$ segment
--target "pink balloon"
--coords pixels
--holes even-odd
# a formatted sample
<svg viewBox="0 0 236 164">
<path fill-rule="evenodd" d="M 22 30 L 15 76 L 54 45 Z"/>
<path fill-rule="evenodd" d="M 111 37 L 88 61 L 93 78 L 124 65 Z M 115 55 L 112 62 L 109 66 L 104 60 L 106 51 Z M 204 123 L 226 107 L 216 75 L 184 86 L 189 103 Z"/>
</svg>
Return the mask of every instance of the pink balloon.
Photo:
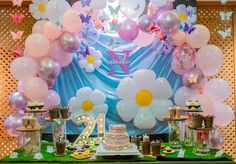
<svg viewBox="0 0 236 164">
<path fill-rule="evenodd" d="M 212 137 L 211 135 L 209 142 L 210 140 L 210 148 L 214 148 L 215 149 L 221 147 L 219 146 L 223 146 L 224 142 L 224 137 L 217 132 L 215 132 L 215 135 L 214 133 Z"/>
<path fill-rule="evenodd" d="M 72 62 L 73 58 L 73 54 L 71 53 L 64 52 L 60 45 L 59 46 L 59 42 L 57 41 L 56 41 L 53 43 L 52 44 L 50 51 L 48 55 L 50 57 L 61 65 L 61 67 L 65 67 L 69 65 Z"/>
<path fill-rule="evenodd" d="M 14 78 L 16 78 L 18 80 L 23 80 L 27 78 L 36 76 L 36 74 L 38 71 L 38 65 L 33 59 L 26 57 L 19 57 L 15 59 L 14 59 L 12 63 L 11 62 L 10 71 Z"/>
<path fill-rule="evenodd" d="M 196 63 L 197 67 L 201 68 L 205 75 L 210 76 L 214 75 L 220 72 L 221 66 L 223 63 L 223 53 L 220 48 L 214 45 L 206 45 L 199 49 L 196 55 Z"/>
<path fill-rule="evenodd" d="M 231 107 L 223 103 L 220 103 L 214 102 L 213 106 L 214 110 L 213 111 L 213 115 L 215 116 L 214 123 L 215 126 L 226 126 L 230 124 L 234 118 L 234 113 Z"/>
<path fill-rule="evenodd" d="M 186 41 L 186 36 L 185 32 L 184 32 L 181 30 L 177 30 L 173 32 L 172 31 L 171 36 L 172 40 L 174 45 L 177 46 L 179 46 L 185 43 Z"/>
<path fill-rule="evenodd" d="M 187 36 L 186 40 L 188 45 L 194 48 L 200 48 L 204 46 L 209 42 L 210 38 L 210 33 L 209 29 L 206 26 L 199 24 L 193 26 L 194 30 L 189 34 Z"/>
<path fill-rule="evenodd" d="M 64 27 L 66 31 L 73 33 L 77 33 L 78 32 L 83 28 L 83 24 L 79 15 L 80 15 L 79 13 L 74 10 L 69 10 L 67 11 L 66 11 L 63 17 L 63 27 Z"/>
<path fill-rule="evenodd" d="M 30 78 L 26 79 L 28 80 L 24 80 L 24 92 L 25 96 L 32 100 L 44 100 L 46 97 L 48 92 L 48 88 L 47 83 L 43 80 L 37 77 L 34 77 Z"/>
<path fill-rule="evenodd" d="M 57 92 L 56 92 L 53 90 L 49 90 L 46 98 L 44 101 L 45 104 L 43 105 L 47 108 L 49 108 L 53 106 L 58 106 L 60 103 L 60 97 Z"/>
<path fill-rule="evenodd" d="M 18 114 L 14 116 L 12 115 L 10 115 L 5 121 L 4 128 L 8 135 L 16 137 L 22 135 L 22 133 L 17 131 L 16 130 L 17 127 L 21 127 L 22 125 L 22 119 L 23 115 L 22 114 Z"/>
<path fill-rule="evenodd" d="M 135 39 L 138 35 L 139 31 L 139 28 L 137 24 L 134 20 L 127 18 L 129 19 L 127 19 L 123 22 L 122 23 L 119 29 L 118 28 L 118 33 L 121 39 L 127 41 L 131 41 Z"/>
<path fill-rule="evenodd" d="M 217 78 L 211 80 L 206 83 L 203 89 L 204 94 L 209 97 L 212 101 L 215 101 L 222 102 L 228 99 L 231 93 L 231 90 L 229 85 L 228 82 L 223 79 Z"/>
<path fill-rule="evenodd" d="M 151 44 L 154 40 L 154 36 L 151 34 L 144 32 L 141 30 L 139 30 L 138 37 L 137 35 L 136 39 L 133 40 L 133 44 L 134 42 L 137 46 L 144 47 L 145 47 Z"/>
<path fill-rule="evenodd" d="M 46 22 L 47 24 L 47 21 L 45 20 L 40 20 L 38 21 L 34 24 L 32 29 L 32 33 L 43 33 L 43 28 Z"/>
<path fill-rule="evenodd" d="M 196 90 L 190 89 L 186 87 L 183 87 L 179 88 L 176 92 L 174 96 L 174 100 L 175 104 L 182 106 L 185 106 L 185 102 L 189 99 L 195 95 L 197 95 L 197 91 Z"/>
<path fill-rule="evenodd" d="M 45 55 L 49 52 L 50 48 L 50 43 L 48 39 L 43 35 L 40 33 L 34 33 L 30 35 L 29 35 L 26 40 L 25 43 L 25 47 L 30 56 L 35 57 L 41 57 Z"/>
<path fill-rule="evenodd" d="M 56 39 L 61 35 L 62 31 L 62 30 L 61 26 L 53 23 L 49 21 L 46 23 L 45 24 L 43 28 L 43 33 L 50 41 L 54 41 Z"/>
<path fill-rule="evenodd" d="M 213 104 L 211 100 L 206 96 L 201 94 L 198 94 L 194 96 L 189 99 L 190 100 L 196 101 L 200 101 L 202 110 L 203 110 L 203 113 L 202 113 L 204 116 L 209 115 L 213 115 Z"/>
</svg>

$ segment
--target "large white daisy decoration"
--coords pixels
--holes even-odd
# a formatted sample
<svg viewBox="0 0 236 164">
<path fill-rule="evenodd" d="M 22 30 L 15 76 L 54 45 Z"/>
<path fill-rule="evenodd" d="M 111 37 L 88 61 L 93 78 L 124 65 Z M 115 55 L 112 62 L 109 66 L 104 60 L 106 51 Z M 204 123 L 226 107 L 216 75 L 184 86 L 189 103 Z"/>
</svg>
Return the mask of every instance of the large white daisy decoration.
<svg viewBox="0 0 236 164">
<path fill-rule="evenodd" d="M 107 104 L 105 104 L 106 99 L 106 95 L 104 93 L 97 89 L 93 90 L 89 87 L 84 87 L 76 91 L 76 97 L 72 97 L 69 101 L 68 106 L 69 106 L 69 110 L 71 113 L 72 117 L 75 115 L 83 114 L 92 115 L 96 120 L 97 116 L 101 113 L 103 113 L 106 115 L 108 108 Z"/>
<path fill-rule="evenodd" d="M 45 19 L 47 18 L 46 13 L 46 8 L 48 1 L 49 0 L 32 0 L 32 2 L 34 3 L 30 4 L 29 9 L 29 11 L 35 19 L 39 20 L 40 19 Z"/>
<path fill-rule="evenodd" d="M 97 69 L 101 66 L 102 62 L 102 57 L 103 57 L 101 52 L 100 51 L 95 49 L 94 47 L 90 46 L 88 47 L 88 51 L 86 55 L 85 56 L 81 54 L 79 55 L 79 59 L 78 63 L 80 67 L 80 68 L 85 69 L 86 72 L 92 72 L 96 69 Z"/>
<path fill-rule="evenodd" d="M 173 92 L 171 87 L 168 81 L 164 78 L 156 78 L 156 74 L 151 70 L 143 69 L 138 71 L 134 72 L 133 77 L 127 77 L 121 80 L 118 86 L 116 93 L 121 100 L 117 103 L 116 108 L 119 115 L 125 122 L 129 122 L 133 120 L 135 126 L 140 129 L 150 129 L 156 126 L 156 119 L 163 121 L 163 117 L 168 114 L 168 109 L 173 103 L 168 99 L 172 96 Z"/>
</svg>

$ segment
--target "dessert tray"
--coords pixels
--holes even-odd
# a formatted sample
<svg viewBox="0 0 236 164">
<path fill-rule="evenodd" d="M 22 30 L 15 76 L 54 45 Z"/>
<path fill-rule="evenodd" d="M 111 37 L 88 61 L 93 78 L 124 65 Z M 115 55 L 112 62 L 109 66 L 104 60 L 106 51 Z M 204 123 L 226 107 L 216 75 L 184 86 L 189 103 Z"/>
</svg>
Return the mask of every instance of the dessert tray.
<svg viewBox="0 0 236 164">
<path fill-rule="evenodd" d="M 105 149 L 103 144 L 100 144 L 97 148 L 97 150 L 95 155 L 98 156 L 136 156 L 140 155 L 139 150 L 138 150 L 136 145 L 134 144 L 130 144 L 132 145 L 130 149 L 123 150 L 117 151 L 109 150 Z"/>
</svg>

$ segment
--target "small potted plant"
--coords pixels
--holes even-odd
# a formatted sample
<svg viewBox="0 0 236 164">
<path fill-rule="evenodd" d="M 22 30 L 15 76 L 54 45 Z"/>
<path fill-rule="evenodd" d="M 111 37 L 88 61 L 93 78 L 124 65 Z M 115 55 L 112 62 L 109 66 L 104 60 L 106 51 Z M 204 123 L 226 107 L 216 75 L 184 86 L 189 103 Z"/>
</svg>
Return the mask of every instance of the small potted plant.
<svg viewBox="0 0 236 164">
<path fill-rule="evenodd" d="M 59 108 L 56 106 L 54 106 L 50 108 L 49 111 L 50 119 L 58 119 L 60 117 L 59 114 Z"/>
<path fill-rule="evenodd" d="M 204 117 L 204 122 L 205 128 L 212 128 L 213 126 L 214 116 L 211 116 L 209 115 Z"/>
<path fill-rule="evenodd" d="M 203 117 L 203 116 L 199 114 L 195 114 L 193 115 L 192 116 L 192 127 L 195 128 L 201 128 L 202 127 Z"/>
<path fill-rule="evenodd" d="M 56 142 L 56 155 L 60 156 L 64 156 L 66 154 L 65 151 L 66 143 L 63 138 L 65 137 L 61 136 L 60 135 L 58 142 Z"/>
<path fill-rule="evenodd" d="M 69 117 L 69 108 L 67 107 L 64 107 L 60 108 L 61 117 L 64 119 L 70 118 Z"/>
</svg>

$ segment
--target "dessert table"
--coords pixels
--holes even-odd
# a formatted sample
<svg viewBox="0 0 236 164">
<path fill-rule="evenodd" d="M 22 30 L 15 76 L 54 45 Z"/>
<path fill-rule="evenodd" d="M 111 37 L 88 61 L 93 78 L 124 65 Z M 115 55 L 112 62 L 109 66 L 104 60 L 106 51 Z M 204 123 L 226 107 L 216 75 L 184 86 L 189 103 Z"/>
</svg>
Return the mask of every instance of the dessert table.
<svg viewBox="0 0 236 164">
<path fill-rule="evenodd" d="M 16 152 L 18 153 L 18 158 L 11 158 L 8 156 L 1 160 L 0 163 L 11 163 L 9 162 L 20 163 L 24 162 L 31 163 L 29 162 L 38 163 L 45 163 L 45 162 L 49 163 L 56 162 L 71 163 L 78 162 L 89 163 L 93 162 L 120 163 L 120 162 L 125 163 L 158 163 L 162 164 L 167 163 L 198 163 L 229 163 L 234 163 L 229 155 L 225 153 L 220 157 L 215 157 L 214 154 L 215 154 L 217 150 L 211 150 L 211 156 L 205 157 L 201 157 L 193 155 L 192 150 L 191 148 L 185 148 L 186 152 L 185 154 L 185 158 L 177 158 L 178 153 L 170 154 L 166 154 L 166 155 L 162 157 L 158 157 L 157 161 L 156 158 L 151 156 L 137 157 L 136 157 L 129 159 L 118 158 L 114 159 L 115 158 L 109 158 L 97 157 L 96 160 L 86 159 L 76 160 L 78 159 L 73 158 L 69 155 L 73 153 L 73 151 L 67 151 L 67 155 L 62 157 L 58 157 L 53 154 L 55 153 L 50 153 L 46 152 L 46 150 L 47 146 L 51 146 L 54 144 L 50 142 L 42 142 L 42 147 L 41 152 L 43 156 L 43 158 L 39 160 L 34 159 L 32 156 L 25 156 L 23 155 L 23 151 L 21 148 L 15 151 Z M 164 144 L 167 145 L 169 144 Z"/>
</svg>

